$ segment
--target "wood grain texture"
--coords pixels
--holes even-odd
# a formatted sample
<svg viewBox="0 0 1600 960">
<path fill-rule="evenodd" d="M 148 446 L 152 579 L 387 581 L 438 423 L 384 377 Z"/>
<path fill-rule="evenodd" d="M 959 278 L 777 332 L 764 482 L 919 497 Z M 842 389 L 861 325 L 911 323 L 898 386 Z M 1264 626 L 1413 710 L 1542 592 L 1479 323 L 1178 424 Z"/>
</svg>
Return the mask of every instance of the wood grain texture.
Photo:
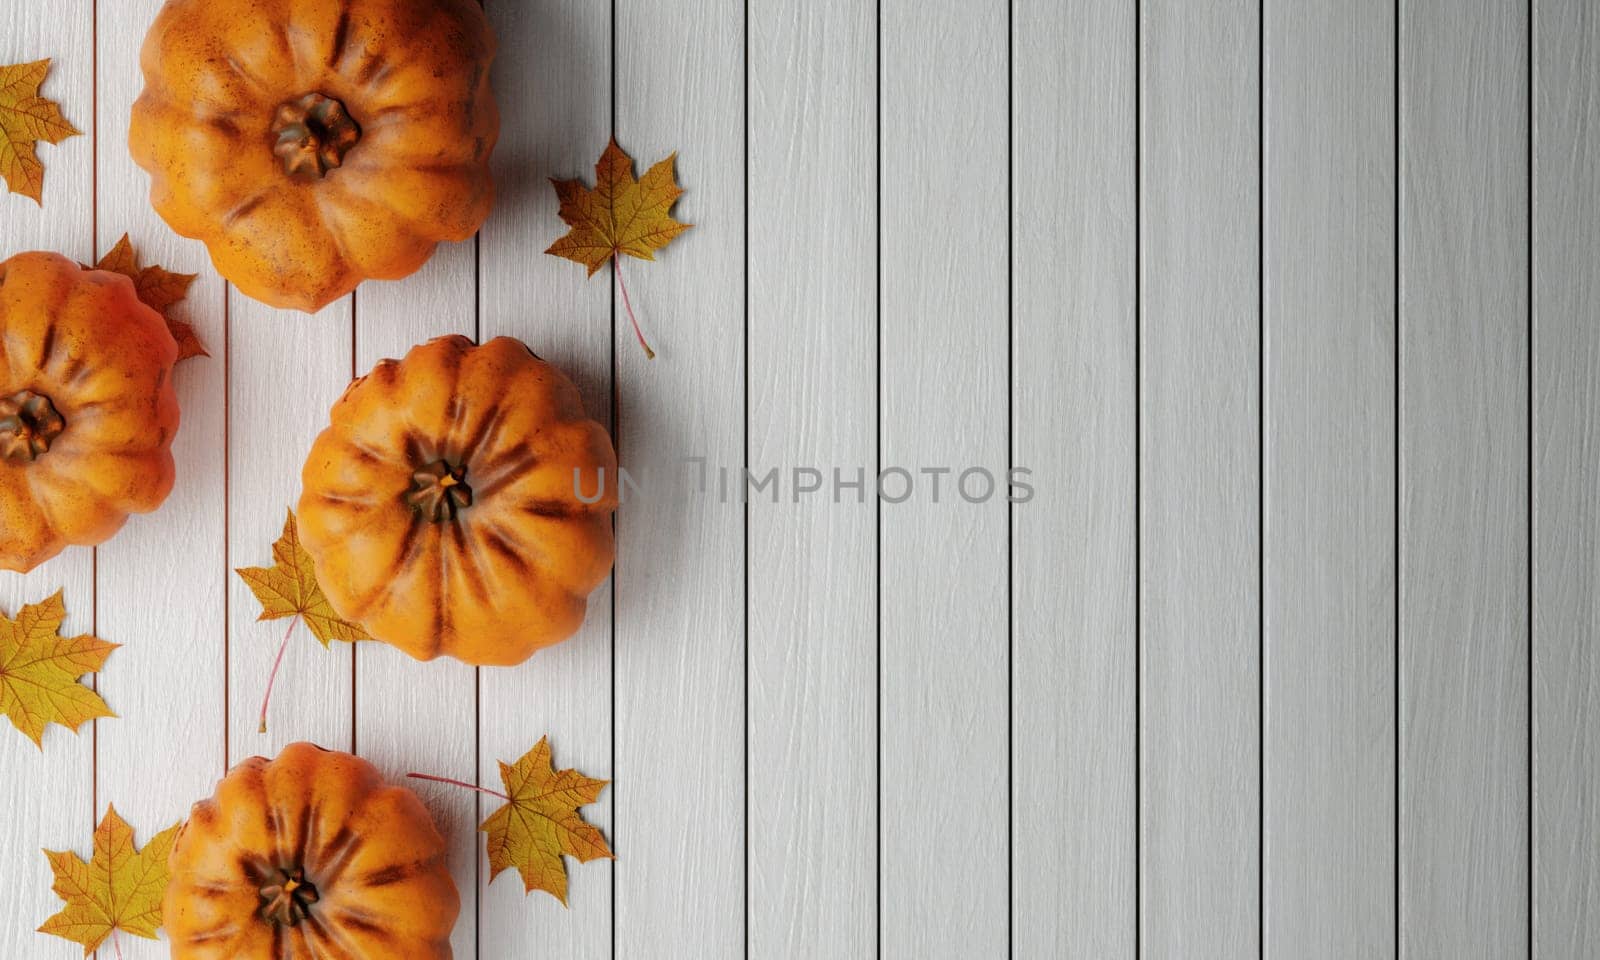
<svg viewBox="0 0 1600 960">
<path fill-rule="evenodd" d="M 1592 4 L 1577 0 L 1539 0 L 1534 11 L 1533 323 L 1534 385 L 1533 667 L 1534 671 L 1534 957 L 1544 960 L 1579 960 L 1600 954 L 1600 865 L 1594 841 L 1600 834 L 1600 651 L 1594 647 L 1600 623 L 1600 491 L 1595 463 L 1600 444 L 1600 328 L 1595 325 L 1600 292 L 1593 256 L 1600 247 L 1600 35 L 1600 17 Z"/>
<path fill-rule="evenodd" d="M 461 898 L 461 917 L 453 932 L 450 945 L 458 958 L 476 956 L 476 894 L 480 820 L 478 795 L 458 787 L 404 779 L 413 770 L 474 783 L 477 771 L 477 670 L 450 658 L 422 664 L 389 645 L 359 644 L 355 651 L 355 741 L 357 753 L 374 763 L 393 782 L 404 783 L 421 796 L 448 843 L 448 865 Z M 397 283 L 366 282 L 355 294 L 355 369 L 363 375 L 382 359 L 403 357 L 410 347 L 447 334 L 476 335 L 476 242 L 441 245 L 421 271 Z"/>
<path fill-rule="evenodd" d="M 573 958 L 904 957 L 1218 957 L 1588 958 L 1600 951 L 1600 742 L 1599 532 L 1600 346 L 1593 250 L 1600 248 L 1600 15 L 1582 1 L 1525 0 L 1063 0 L 783 3 L 778 0 L 490 0 L 505 135 L 494 159 L 500 199 L 479 243 L 448 247 L 408 282 L 369 285 L 314 318 L 270 309 L 229 292 L 198 244 L 171 236 L 124 147 L 140 37 L 161 0 L 0 3 L 0 63 L 55 57 L 45 90 L 88 135 L 45 148 L 45 206 L 0 193 L 0 257 L 37 248 L 90 260 L 127 231 L 148 261 L 202 274 L 183 308 L 215 355 L 180 367 L 179 483 L 169 502 L 96 551 L 74 548 L 27 577 L 0 573 L 0 613 L 65 589 L 72 631 L 124 642 L 97 683 L 119 715 L 76 737 L 52 728 L 42 752 L 0 723 L 0 957 L 75 957 L 73 946 L 31 932 L 58 907 L 41 847 L 88 849 L 95 818 L 113 800 L 146 837 L 209 791 L 226 764 L 301 739 L 363 752 L 394 777 L 414 768 L 497 786 L 496 767 L 550 734 L 558 764 L 619 781 L 587 815 L 612 837 L 620 860 L 572 867 L 571 910 L 488 872 L 474 828 L 490 804 L 443 785 L 419 789 L 450 836 L 464 912 L 453 943 L 460 959 Z M 300 627 L 291 642 L 265 738 L 255 716 L 285 621 L 266 623 L 232 567 L 267 563 L 307 449 L 354 370 L 450 331 L 515 336 L 570 373 L 642 488 L 619 513 L 619 575 L 595 593 L 581 634 L 511 670 L 413 663 L 386 646 L 324 650 Z M 625 263 L 631 292 L 661 359 L 643 359 L 611 282 L 541 253 L 562 231 L 547 177 L 588 177 L 613 126 L 642 167 L 678 149 L 688 232 L 651 264 Z M 907 468 L 917 491 L 908 503 L 833 502 L 831 468 L 874 470 Z M 994 499 L 972 505 L 920 468 L 985 466 L 1002 479 Z M 780 503 L 738 500 L 744 463 L 780 470 Z M 1007 462 L 1033 469 L 1034 500 L 1006 508 Z M 825 487 L 793 504 L 794 466 L 821 468 Z M 166 945 L 122 938 L 126 960 L 164 956 Z"/>
<path fill-rule="evenodd" d="M 353 339 L 350 297 L 343 298 L 313 315 L 267 307 L 229 287 L 228 563 L 232 568 L 272 565 L 271 545 L 281 534 L 285 512 L 299 501 L 301 467 L 315 437 L 327 426 L 330 409 L 351 380 Z M 295 625 L 272 698 L 268 734 L 257 733 L 260 705 L 288 620 L 258 621 L 260 607 L 241 577 L 229 576 L 229 681 L 228 756 L 230 765 L 255 755 L 273 757 L 287 743 L 306 740 L 328 749 L 352 750 L 354 735 L 354 646 L 336 641 L 325 650 L 304 625 Z"/>
<path fill-rule="evenodd" d="M 1264 735 L 1263 920 L 1266 955 L 1314 958 L 1395 956 L 1395 346 L 1395 9 L 1383 0 L 1279 0 L 1265 6 L 1264 335 Z"/>
<path fill-rule="evenodd" d="M 34 957 L 50 950 L 79 955 L 68 943 L 33 932 L 62 905 L 51 891 L 52 872 L 40 848 L 74 849 L 87 856 L 95 822 L 92 727 L 85 725 L 77 737 L 56 725 L 46 729 L 42 750 L 0 718 L 0 869 L 6 892 L 0 899 L 0 957 Z M 0 190 L 0 260 L 28 250 L 52 250 L 82 261 L 93 257 L 94 149 L 93 4 L 87 0 L 72 0 L 60 5 L 24 4 L 0 14 L 0 65 L 52 57 L 54 62 L 41 94 L 59 103 L 66 117 L 85 135 L 38 148 L 46 169 L 41 207 L 25 197 Z M 26 575 L 0 571 L 0 614 L 15 616 L 23 604 L 40 602 L 61 589 L 70 614 L 61 631 L 68 636 L 90 632 L 94 626 L 95 592 L 93 550 L 74 547 Z M 108 679 L 127 666 L 129 651 L 114 651 L 103 674 Z"/>
<path fill-rule="evenodd" d="M 110 801 L 136 828 L 138 842 L 187 817 L 191 804 L 210 794 L 226 769 L 226 629 L 224 599 L 229 576 L 225 561 L 226 379 L 226 292 L 202 245 L 176 237 L 148 204 L 149 177 L 132 162 L 126 146 L 132 103 L 143 87 L 138 42 L 162 5 L 160 0 L 137 0 L 98 8 L 98 255 L 104 255 L 127 232 L 143 263 L 200 275 L 173 315 L 191 323 L 212 356 L 183 361 L 174 374 L 183 420 L 173 446 L 178 478 L 174 491 L 158 513 L 132 519 L 116 537 L 97 550 L 98 624 L 102 636 L 123 644 L 122 669 L 108 673 L 100 687 L 122 719 L 100 725 L 97 744 L 98 798 L 101 809 Z M 126 937 L 121 947 L 125 960 L 153 960 L 169 956 L 167 943 Z"/>
<path fill-rule="evenodd" d="M 612 409 L 610 272 L 588 279 L 582 266 L 541 253 L 563 232 L 549 178 L 581 177 L 588 183 L 611 130 L 611 5 L 574 0 L 533 3 L 489 1 L 488 10 L 501 44 L 493 79 L 504 122 L 494 164 L 499 199 L 481 237 L 480 295 L 482 337 L 514 336 L 566 372 L 579 387 L 589 416 L 609 425 Z M 612 601 L 609 582 L 592 593 L 584 626 L 576 636 L 514 668 L 481 670 L 479 773 L 486 785 L 499 789 L 498 762 L 515 762 L 545 734 L 551 738 L 556 763 L 604 780 L 612 777 Z M 482 888 L 480 960 L 522 960 L 532 943 L 550 955 L 583 960 L 611 960 L 613 864 L 603 860 L 581 865 L 569 859 L 569 910 L 544 893 L 527 894 L 514 873 Z M 584 817 L 611 834 L 612 789 L 597 804 L 584 808 Z M 488 884 L 490 869 L 480 866 L 481 883 Z"/>
<path fill-rule="evenodd" d="M 1039 497 L 1013 507 L 1014 629 L 1013 767 L 1015 772 L 1012 931 L 1015 956 L 1099 959 L 1135 957 L 1136 760 L 1135 655 L 1136 438 L 1135 193 L 1136 4 L 1024 0 L 1013 7 L 1014 221 L 1013 422 L 1015 463 L 1031 470 Z"/>
<path fill-rule="evenodd" d="M 736 478 L 745 454 L 745 113 L 744 4 L 733 0 L 618 0 L 615 132 L 642 167 L 681 149 L 676 171 L 687 195 L 676 205 L 678 220 L 696 225 L 651 264 L 624 263 L 633 301 L 660 357 L 647 361 L 622 317 L 616 326 L 617 414 L 620 464 L 644 480 L 645 492 L 619 509 L 615 649 L 616 766 L 613 802 L 616 849 L 616 956 L 621 960 L 648 957 L 742 957 L 745 947 L 745 529 L 736 495 L 721 503 L 715 478 L 724 467 Z M 704 457 L 711 479 L 702 493 L 691 457 Z"/>
<path fill-rule="evenodd" d="M 1259 947 L 1259 308 L 1259 6 L 1246 0 L 1198 4 L 1182 0 L 1146 0 L 1142 24 L 1140 492 L 1141 666 L 1141 948 L 1155 957 L 1226 958 L 1255 955 Z"/>
<path fill-rule="evenodd" d="M 1526 4 L 1509 0 L 1404 0 L 1401 7 L 1400 454 L 1400 950 L 1408 960 L 1524 957 L 1529 950 L 1528 453 L 1528 163 L 1529 29 Z"/>
<path fill-rule="evenodd" d="M 754 476 L 779 471 L 772 493 L 752 493 L 749 511 L 749 957 L 870 956 L 876 943 L 876 576 L 877 504 L 867 484 L 835 495 L 834 469 L 846 483 L 876 472 L 876 234 L 875 181 L 877 118 L 874 90 L 877 26 L 871 5 L 805 5 L 762 0 L 750 5 L 750 366 L 749 463 Z"/>
<path fill-rule="evenodd" d="M 957 958 L 1003 955 L 1007 943 L 1008 657 L 1006 429 L 1008 377 L 1007 212 L 1007 6 L 999 2 L 885 0 L 881 7 L 881 182 L 880 419 L 882 467 L 909 472 L 910 498 L 881 505 L 880 852 L 882 957 Z M 984 468 L 997 478 L 996 492 L 980 503 L 968 503 L 955 488 L 961 473 Z M 908 478 L 903 474 L 885 481 L 888 498 L 900 498 Z M 971 475 L 967 490 L 983 493 L 981 476 Z"/>
</svg>

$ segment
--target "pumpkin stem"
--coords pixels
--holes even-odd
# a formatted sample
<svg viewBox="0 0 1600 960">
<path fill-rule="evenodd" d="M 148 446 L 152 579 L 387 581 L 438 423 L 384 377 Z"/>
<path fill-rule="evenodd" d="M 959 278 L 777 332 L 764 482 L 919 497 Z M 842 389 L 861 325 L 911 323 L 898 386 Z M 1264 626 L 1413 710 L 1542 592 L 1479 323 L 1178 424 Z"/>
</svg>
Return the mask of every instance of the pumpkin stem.
<svg viewBox="0 0 1600 960">
<path fill-rule="evenodd" d="M 270 922 L 283 926 L 295 926 L 309 916 L 310 907 L 319 900 L 319 894 L 314 885 L 306 881 L 303 869 L 297 868 L 291 871 L 279 871 L 276 881 L 260 888 L 259 893 L 263 903 L 262 916 Z"/>
<path fill-rule="evenodd" d="M 65 422 L 47 396 L 24 390 L 0 400 L 0 458 L 15 463 L 32 462 L 49 450 L 52 442 L 65 430 Z"/>
<path fill-rule="evenodd" d="M 318 93 L 311 93 L 279 107 L 273 125 L 276 138 L 273 153 L 283 161 L 285 171 L 292 177 L 304 179 L 318 179 L 327 175 L 328 171 L 341 165 L 345 156 L 361 138 L 361 130 L 340 101 Z"/>
<path fill-rule="evenodd" d="M 406 502 L 425 519 L 434 522 L 453 521 L 461 511 L 472 505 L 473 493 L 465 481 L 466 465 L 452 467 L 446 460 L 439 459 L 415 471 L 410 492 L 406 496 Z"/>
</svg>

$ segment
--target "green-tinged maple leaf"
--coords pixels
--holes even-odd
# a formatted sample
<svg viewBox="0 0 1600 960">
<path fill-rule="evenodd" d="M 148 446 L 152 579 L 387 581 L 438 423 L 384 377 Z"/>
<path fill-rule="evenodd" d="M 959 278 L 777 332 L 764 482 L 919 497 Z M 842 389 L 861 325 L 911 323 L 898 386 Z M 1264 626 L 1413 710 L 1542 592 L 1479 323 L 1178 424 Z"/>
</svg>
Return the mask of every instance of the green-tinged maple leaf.
<svg viewBox="0 0 1600 960">
<path fill-rule="evenodd" d="M 339 617 L 317 582 L 313 559 L 300 543 L 294 512 L 289 511 L 281 537 L 273 545 L 274 566 L 240 568 L 236 570 L 262 605 L 263 611 L 258 619 L 263 621 L 293 617 L 300 617 L 326 649 L 333 640 L 353 642 L 371 639 L 361 628 Z"/>
<path fill-rule="evenodd" d="M 87 957 L 117 930 L 154 941 L 162 921 L 162 901 L 169 877 L 167 862 L 181 825 L 174 825 L 154 837 L 139 851 L 135 847 L 133 830 L 117 813 L 111 805 L 94 833 L 92 859 L 86 863 L 75 853 L 44 850 L 55 876 L 53 889 L 66 905 L 37 930 L 81 944 Z"/>
<path fill-rule="evenodd" d="M 36 144 L 40 142 L 55 144 L 82 133 L 64 118 L 57 104 L 40 96 L 40 88 L 48 73 L 52 61 L 46 59 L 17 65 L 0 65 L 0 176 L 11 190 L 42 204 L 44 166 L 37 156 Z"/>
<path fill-rule="evenodd" d="M 514 866 L 520 874 L 527 894 L 540 888 L 567 904 L 567 876 L 563 854 L 575 857 L 581 862 L 615 858 L 601 831 L 581 818 L 578 807 L 596 802 L 609 781 L 589 778 L 571 769 L 555 771 L 547 736 L 515 764 L 499 764 L 509 802 L 490 816 L 479 829 L 487 835 L 487 850 L 491 868 L 491 880 Z"/>
<path fill-rule="evenodd" d="M 101 697 L 78 680 L 86 674 L 98 672 L 117 645 L 89 635 L 67 638 L 58 635 L 66 613 L 61 591 L 42 603 L 24 606 L 14 620 L 0 614 L 0 711 L 22 732 L 42 748 L 42 734 L 47 724 L 56 723 L 75 731 L 84 723 L 95 718 L 115 716 Z"/>
</svg>

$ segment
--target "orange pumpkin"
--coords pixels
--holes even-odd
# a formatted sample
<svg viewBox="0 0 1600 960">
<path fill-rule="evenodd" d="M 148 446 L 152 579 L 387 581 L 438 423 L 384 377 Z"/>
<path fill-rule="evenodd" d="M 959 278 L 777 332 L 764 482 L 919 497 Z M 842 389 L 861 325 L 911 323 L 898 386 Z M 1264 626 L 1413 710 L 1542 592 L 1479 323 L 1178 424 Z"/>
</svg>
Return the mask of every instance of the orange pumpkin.
<svg viewBox="0 0 1600 960">
<path fill-rule="evenodd" d="M 439 242 L 472 237 L 489 213 L 494 193 L 488 163 L 500 125 L 488 75 L 496 43 L 477 0 L 168 0 L 149 32 L 141 55 L 146 87 L 133 108 L 129 147 L 136 162 L 152 175 L 152 204 L 176 233 L 205 242 L 218 271 L 247 295 L 275 306 L 314 311 L 355 288 L 364 278 L 397 279 L 418 270 Z"/>
<path fill-rule="evenodd" d="M 376 768 L 359 757 L 298 742 L 285 748 L 274 761 L 257 756 L 238 765 L 220 782 L 213 797 L 194 806 L 170 856 L 171 877 L 163 903 L 164 923 L 174 960 L 451 960 L 450 935 L 459 914 L 459 895 L 445 864 L 445 842 L 417 796 L 404 787 L 386 785 Z"/>
<path fill-rule="evenodd" d="M 141 302 L 127 276 L 84 268 L 60 255 L 24 252 L 0 264 L 0 568 L 25 573 L 70 545 L 101 544 L 120 529 L 129 514 L 154 511 L 170 493 L 176 476 L 170 447 L 179 424 L 179 409 L 171 377 L 179 351 L 161 315 Z"/>
<path fill-rule="evenodd" d="M 564 375 L 512 338 L 498 338 L 480 347 L 454 335 L 413 348 L 402 361 L 385 360 L 346 390 L 305 462 L 299 513 L 299 536 L 315 562 L 318 581 L 338 614 L 420 660 L 445 654 L 475 665 L 513 665 L 576 631 L 584 617 L 587 595 L 606 578 L 613 560 L 611 515 L 617 505 L 615 452 L 604 428 L 584 415 L 578 391 Z"/>
</svg>

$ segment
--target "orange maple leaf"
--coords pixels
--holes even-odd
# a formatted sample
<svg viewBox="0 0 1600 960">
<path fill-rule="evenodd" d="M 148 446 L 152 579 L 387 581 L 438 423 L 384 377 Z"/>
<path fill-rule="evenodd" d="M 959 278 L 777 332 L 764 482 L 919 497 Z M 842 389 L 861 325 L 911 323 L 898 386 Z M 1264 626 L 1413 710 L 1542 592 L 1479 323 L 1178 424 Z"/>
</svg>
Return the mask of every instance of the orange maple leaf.
<svg viewBox="0 0 1600 960">
<path fill-rule="evenodd" d="M 675 182 L 676 153 L 650 167 L 642 179 L 633 178 L 633 160 L 612 138 L 596 165 L 596 187 L 589 189 L 579 180 L 551 180 L 560 201 L 559 216 L 571 229 L 545 252 L 586 265 L 591 276 L 609 259 L 624 253 L 643 260 L 653 261 L 653 251 L 660 249 L 691 226 L 674 220 L 669 211 L 684 191 Z"/>
<path fill-rule="evenodd" d="M 692 225 L 675 221 L 669 211 L 684 191 L 676 184 L 674 168 L 676 153 L 650 167 L 642 179 L 634 179 L 632 158 L 612 138 L 596 165 L 596 185 L 592 190 L 578 180 L 551 180 L 560 201 L 559 216 L 571 229 L 545 252 L 583 264 L 591 277 L 609 259 L 614 263 L 625 306 L 636 335 L 647 356 L 654 360 L 655 354 L 643 336 L 622 278 L 620 256 L 624 253 L 642 260 L 654 261 L 653 252 L 665 246 Z"/>
<path fill-rule="evenodd" d="M 162 314 L 179 348 L 179 361 L 199 356 L 209 356 L 191 324 L 173 319 L 168 312 L 171 307 L 185 298 L 197 275 L 173 273 L 159 266 L 139 267 L 138 257 L 125 233 L 115 246 L 96 264 L 95 269 L 111 271 L 129 277 L 134 283 L 139 300 Z"/>
<path fill-rule="evenodd" d="M 44 60 L 0 67 L 0 176 L 11 191 L 29 197 L 42 206 L 44 168 L 36 153 L 36 143 L 41 142 L 56 144 L 81 132 L 65 119 L 56 103 L 40 96 L 39 89 L 49 71 L 51 60 Z"/>
</svg>

